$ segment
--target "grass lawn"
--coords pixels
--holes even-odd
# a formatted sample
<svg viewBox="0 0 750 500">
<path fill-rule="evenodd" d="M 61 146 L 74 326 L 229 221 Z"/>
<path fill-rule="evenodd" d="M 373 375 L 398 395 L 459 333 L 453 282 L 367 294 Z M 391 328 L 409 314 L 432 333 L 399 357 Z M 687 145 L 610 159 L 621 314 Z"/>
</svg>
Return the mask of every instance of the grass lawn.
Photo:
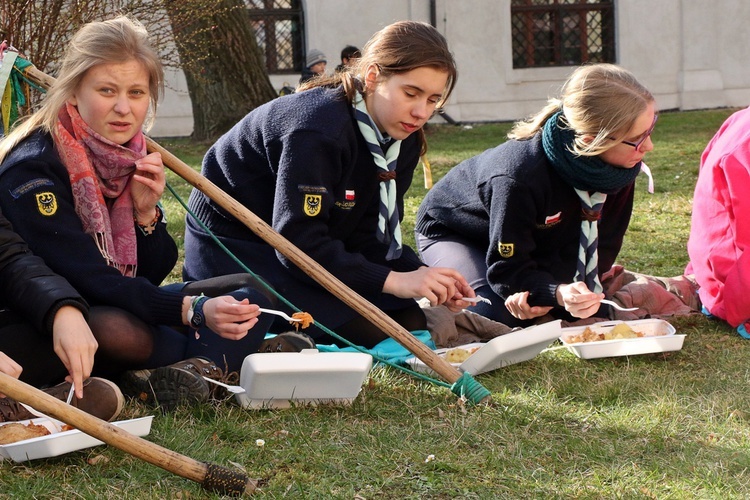
<svg viewBox="0 0 750 500">
<path fill-rule="evenodd" d="M 531 360 L 476 377 L 493 394 L 490 406 L 465 406 L 443 387 L 413 378 L 391 368 L 375 369 L 353 405 L 265 411 L 246 411 L 230 403 L 214 403 L 166 414 L 130 401 L 122 418 L 156 415 L 149 440 L 198 460 L 244 469 L 250 476 L 261 480 L 260 498 L 400 499 L 405 498 L 747 498 L 750 494 L 750 380 L 747 362 L 750 345 L 725 324 L 696 316 L 671 320 L 678 332 L 688 334 L 681 352 L 583 361 L 565 350 L 545 352 Z M 656 194 L 647 194 L 645 176 L 639 177 L 634 214 L 619 263 L 636 271 L 665 276 L 681 274 L 687 261 L 686 245 L 690 224 L 691 202 L 701 151 L 731 110 L 663 113 L 653 137 L 656 149 L 646 158 L 656 180 Z M 0 468 L 0 497 L 41 498 L 205 498 L 200 486 L 140 461 L 112 447 L 101 446 L 55 458 L 20 464 L 4 462 Z M 429 156 L 434 182 L 455 164 L 503 141 L 510 124 L 485 124 L 467 128 L 444 125 L 429 126 Z M 164 140 L 159 143 L 197 168 L 205 146 L 182 140 Z M 420 174 L 408 196 L 404 234 L 409 236 L 418 204 L 426 192 Z M 182 209 L 169 194 L 165 197 L 173 234 L 182 245 Z M 171 174 L 170 182 L 186 200 L 190 188 Z"/>
</svg>

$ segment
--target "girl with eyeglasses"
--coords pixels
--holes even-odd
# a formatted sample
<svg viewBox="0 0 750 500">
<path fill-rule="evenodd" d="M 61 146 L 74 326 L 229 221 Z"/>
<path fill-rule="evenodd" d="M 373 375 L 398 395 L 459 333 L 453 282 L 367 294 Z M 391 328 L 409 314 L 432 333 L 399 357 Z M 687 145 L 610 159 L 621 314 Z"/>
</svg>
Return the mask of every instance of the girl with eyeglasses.
<svg viewBox="0 0 750 500">
<path fill-rule="evenodd" d="M 636 177 L 640 173 L 645 155 L 653 149 L 651 137 L 657 117 L 654 96 L 628 71 L 612 64 L 595 64 L 577 68 L 565 83 L 560 98 L 552 98 L 544 108 L 530 118 L 516 123 L 509 134 L 509 141 L 457 165 L 431 189 L 420 206 L 416 221 L 417 244 L 424 261 L 429 265 L 451 267 L 460 271 L 479 295 L 490 298 L 493 304 L 479 303 L 473 311 L 511 326 L 525 326 L 546 315 L 569 320 L 607 315 L 609 307 L 599 304 L 605 296 L 600 278 L 614 265 L 631 217 Z"/>
</svg>

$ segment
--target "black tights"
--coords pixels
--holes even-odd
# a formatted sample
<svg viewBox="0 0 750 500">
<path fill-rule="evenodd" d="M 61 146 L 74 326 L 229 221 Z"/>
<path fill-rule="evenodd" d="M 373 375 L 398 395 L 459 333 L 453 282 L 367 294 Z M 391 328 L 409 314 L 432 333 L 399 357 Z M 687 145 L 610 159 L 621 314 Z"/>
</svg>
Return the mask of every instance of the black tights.
<svg viewBox="0 0 750 500">
<path fill-rule="evenodd" d="M 185 359 L 187 353 L 194 356 L 195 350 L 188 347 L 187 328 L 181 325 L 173 327 L 150 325 L 125 310 L 107 306 L 94 306 L 90 310 L 88 323 L 99 345 L 95 358 L 93 375 L 112 379 L 125 370 L 163 366 Z M 53 349 L 52 339 L 47 335 L 37 332 L 30 323 L 11 311 L 0 311 L 0 350 L 20 364 L 24 368 L 20 379 L 39 388 L 62 381 L 67 374 L 66 369 Z M 239 299 L 246 297 L 264 307 L 275 307 L 276 299 L 263 284 L 249 274 L 235 274 L 179 285 L 168 285 L 167 288 L 180 289 L 187 294 L 194 295 L 201 293 L 211 297 L 230 294 Z M 245 355 L 256 351 L 274 317 L 267 315 L 261 315 L 257 324 L 251 330 L 246 341 L 225 341 L 219 339 L 205 351 L 205 355 L 221 358 L 213 361 L 237 371 Z"/>
</svg>

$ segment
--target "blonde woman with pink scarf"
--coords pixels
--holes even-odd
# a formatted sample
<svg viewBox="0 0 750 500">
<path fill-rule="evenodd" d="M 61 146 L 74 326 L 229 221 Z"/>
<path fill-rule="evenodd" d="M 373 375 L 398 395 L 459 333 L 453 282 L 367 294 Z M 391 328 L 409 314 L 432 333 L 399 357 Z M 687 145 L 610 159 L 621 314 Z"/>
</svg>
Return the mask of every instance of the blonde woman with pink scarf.
<svg viewBox="0 0 750 500">
<path fill-rule="evenodd" d="M 210 390 L 202 375 L 220 378 L 225 370 L 238 371 L 246 355 L 258 350 L 272 319 L 260 315 L 259 306 L 271 306 L 272 302 L 245 277 L 216 278 L 213 282 L 160 286 L 177 261 L 177 246 L 166 230 L 166 219 L 159 202 L 165 187 L 165 171 L 159 153 L 147 154 L 143 129 L 149 125 L 163 86 L 163 71 L 158 56 L 149 45 L 145 28 L 123 16 L 114 19 L 86 24 L 72 37 L 55 84 L 51 87 L 39 110 L 0 142 L 0 208 L 31 248 L 57 273 L 66 278 L 91 306 L 89 324 L 98 344 L 93 373 L 111 377 L 122 375 L 123 391 L 168 408 L 184 402 L 205 402 Z"/>
</svg>

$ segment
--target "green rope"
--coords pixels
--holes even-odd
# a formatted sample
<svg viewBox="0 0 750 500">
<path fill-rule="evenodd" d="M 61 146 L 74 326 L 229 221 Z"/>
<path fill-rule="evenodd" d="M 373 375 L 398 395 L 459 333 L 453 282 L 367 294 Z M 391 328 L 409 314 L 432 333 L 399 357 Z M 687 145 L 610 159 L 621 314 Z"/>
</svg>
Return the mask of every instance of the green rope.
<svg viewBox="0 0 750 500">
<path fill-rule="evenodd" d="M 472 378 L 470 374 L 464 372 L 461 378 L 451 385 L 447 383 L 372 354 L 362 347 L 347 340 L 320 323 L 316 322 L 316 326 L 326 333 L 360 352 L 371 355 L 376 361 L 402 371 L 422 380 L 451 389 L 458 397 L 463 397 L 476 405 L 491 393 Z M 273 288 L 270 284 L 250 269 L 229 250 L 216 236 L 190 209 L 178 193 L 167 183 L 167 188 L 186 212 L 211 238 L 240 268 L 254 277 L 273 294 L 294 311 L 301 311 Z"/>
</svg>

